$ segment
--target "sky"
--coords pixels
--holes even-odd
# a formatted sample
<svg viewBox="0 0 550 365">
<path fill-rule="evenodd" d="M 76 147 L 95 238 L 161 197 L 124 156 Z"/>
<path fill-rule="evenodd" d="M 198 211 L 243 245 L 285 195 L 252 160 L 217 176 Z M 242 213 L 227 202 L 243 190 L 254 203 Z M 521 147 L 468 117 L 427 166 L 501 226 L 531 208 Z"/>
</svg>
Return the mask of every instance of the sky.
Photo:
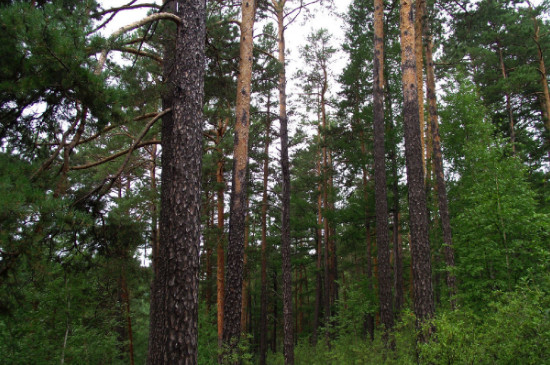
<svg viewBox="0 0 550 365">
<path fill-rule="evenodd" d="M 333 47 L 339 49 L 344 37 L 344 20 L 338 15 L 346 12 L 352 0 L 334 0 L 334 9 L 332 13 L 322 8 L 318 5 L 312 5 L 312 10 L 314 17 L 304 22 L 303 17 L 298 19 L 286 29 L 285 36 L 287 50 L 289 53 L 287 57 L 288 64 L 287 67 L 287 82 L 290 102 L 292 102 L 293 96 L 297 91 L 297 87 L 292 77 L 302 65 L 299 56 L 299 47 L 305 45 L 308 35 L 314 30 L 325 28 L 333 35 Z M 146 16 L 147 9 L 138 9 L 120 12 L 105 29 L 104 34 L 107 35 L 112 33 L 122 27 L 138 20 Z M 331 68 L 333 75 L 337 77 L 345 66 L 345 56 L 341 53 L 336 55 Z M 113 0 L 109 1 L 103 0 L 102 2 L 105 9 L 117 7 L 127 4 L 131 0 Z M 160 0 L 153 1 L 149 0 L 138 0 L 136 4 L 154 2 L 160 4 Z M 338 91 L 336 83 L 333 82 L 332 94 Z M 261 25 L 257 24 L 254 31 L 259 32 Z M 293 2 L 289 2 L 290 8 Z"/>
</svg>

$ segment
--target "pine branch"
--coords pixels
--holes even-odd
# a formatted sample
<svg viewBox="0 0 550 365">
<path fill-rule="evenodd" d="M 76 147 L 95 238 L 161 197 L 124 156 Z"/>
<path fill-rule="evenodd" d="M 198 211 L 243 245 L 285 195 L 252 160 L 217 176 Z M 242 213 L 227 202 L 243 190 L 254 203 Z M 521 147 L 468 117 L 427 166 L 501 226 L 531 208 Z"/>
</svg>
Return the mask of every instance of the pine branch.
<svg viewBox="0 0 550 365">
<path fill-rule="evenodd" d="M 76 205 L 86 200 L 98 192 L 98 198 L 100 198 L 108 192 L 122 173 L 126 167 L 130 160 L 132 154 L 135 149 L 138 148 L 143 138 L 154 124 L 159 119 L 173 109 L 169 108 L 159 113 L 150 121 L 149 121 L 140 134 L 136 139 L 133 144 L 128 150 L 124 151 L 126 155 L 126 158 L 115 174 L 115 175 L 109 178 L 104 179 L 104 181 L 94 189 L 85 195 L 74 202 L 73 205 Z"/>
<path fill-rule="evenodd" d="M 144 25 L 153 22 L 163 19 L 172 20 L 178 24 L 180 24 L 181 20 L 177 15 L 170 13 L 164 12 L 153 14 L 135 22 L 120 28 L 111 35 L 108 42 L 111 44 L 120 36 L 125 33 L 131 31 Z M 110 49 L 107 46 L 101 53 L 98 63 L 94 72 L 97 76 L 100 74 L 104 66 L 106 61 L 107 55 Z"/>
<path fill-rule="evenodd" d="M 70 170 L 81 170 L 91 168 L 106 163 L 129 153 L 131 148 L 127 148 L 129 149 L 124 150 L 98 161 L 82 165 L 79 165 L 70 167 Z M 157 140 L 152 140 L 150 141 L 142 142 L 135 146 L 135 148 L 139 148 L 144 147 L 149 145 L 160 144 L 161 142 Z"/>
</svg>

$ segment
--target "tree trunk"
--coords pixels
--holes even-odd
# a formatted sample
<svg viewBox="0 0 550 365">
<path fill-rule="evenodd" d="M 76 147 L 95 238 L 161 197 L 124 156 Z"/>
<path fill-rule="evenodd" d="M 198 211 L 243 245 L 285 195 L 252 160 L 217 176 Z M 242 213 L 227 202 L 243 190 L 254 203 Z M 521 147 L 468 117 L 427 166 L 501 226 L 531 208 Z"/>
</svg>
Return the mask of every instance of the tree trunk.
<svg viewBox="0 0 550 365">
<path fill-rule="evenodd" d="M 316 345 L 318 340 L 318 329 L 320 325 L 321 307 L 323 300 L 323 283 L 322 267 L 323 243 L 323 239 L 322 226 L 323 222 L 322 211 L 322 195 L 323 187 L 321 171 L 322 158 L 321 147 L 321 132 L 319 127 L 318 129 L 318 140 L 319 148 L 317 152 L 318 157 L 317 162 L 317 176 L 319 180 L 318 184 L 317 211 L 316 243 L 316 290 L 314 314 L 313 333 L 312 341 L 313 345 Z"/>
<path fill-rule="evenodd" d="M 415 48 L 416 68 L 417 90 L 418 96 L 420 131 L 421 144 L 423 153 L 422 154 L 422 159 L 424 176 L 426 176 L 427 167 L 426 164 L 426 157 L 423 151 L 427 151 L 425 139 L 425 115 L 424 111 L 423 74 L 423 54 L 422 31 L 425 15 L 424 10 L 425 0 L 416 0 L 415 5 L 415 20 L 414 24 L 415 34 Z"/>
<path fill-rule="evenodd" d="M 276 9 L 278 25 L 278 59 L 281 65 L 281 70 L 279 74 L 279 109 L 281 152 L 282 182 L 282 216 L 281 239 L 282 263 L 283 289 L 283 323 L 284 332 L 283 351 L 286 365 L 294 364 L 294 343 L 292 303 L 292 293 L 290 237 L 290 175 L 288 149 L 288 134 L 286 106 L 286 89 L 285 56 L 284 21 L 284 6 L 286 1 L 282 0 L 276 4 Z"/>
<path fill-rule="evenodd" d="M 246 209 L 247 211 L 245 221 L 244 247 L 243 268 L 242 300 L 241 305 L 241 331 L 246 332 L 248 325 L 248 308 L 249 274 L 247 264 L 248 266 L 248 258 L 247 251 L 249 243 L 249 231 L 250 233 L 249 225 L 250 215 L 248 211 L 249 207 L 249 199 L 247 195 L 246 202 Z"/>
<path fill-rule="evenodd" d="M 267 345 L 267 219 L 268 197 L 269 160 L 270 129 L 271 127 L 270 99 L 271 93 L 268 93 L 267 104 L 267 109 L 266 128 L 264 152 L 265 156 L 263 166 L 263 184 L 261 222 L 262 228 L 261 257 L 261 281 L 260 326 L 260 365 L 266 365 Z"/>
<path fill-rule="evenodd" d="M 393 306 L 390 259 L 390 251 L 388 239 L 388 215 L 385 158 L 384 96 L 384 6 L 382 0 L 374 0 L 374 23 L 374 107 L 374 153 L 375 175 L 375 202 L 377 247 L 379 271 L 379 293 L 381 320 L 387 332 L 393 327 Z"/>
<path fill-rule="evenodd" d="M 534 14 L 532 17 L 534 28 L 534 32 L 533 39 L 537 47 L 538 55 L 539 66 L 538 70 L 540 74 L 540 78 L 542 90 L 543 90 L 542 105 L 544 123 L 548 136 L 549 148 L 550 146 L 550 94 L 548 84 L 547 74 L 546 70 L 545 65 L 542 46 L 540 40 L 540 28 L 538 22 L 538 20 Z M 530 10 L 533 11 L 531 3 L 527 1 Z"/>
<path fill-rule="evenodd" d="M 244 244 L 247 186 L 248 146 L 250 116 L 249 112 L 250 106 L 250 96 L 253 56 L 253 31 L 255 11 L 255 0 L 243 0 L 242 5 L 242 12 L 240 50 L 239 75 L 237 83 L 236 120 L 235 127 L 233 177 L 230 212 L 229 240 L 228 247 L 225 293 L 224 304 L 224 327 L 223 334 L 224 344 L 229 345 L 229 351 L 233 352 L 239 340 L 241 329 L 241 316 Z"/>
<path fill-rule="evenodd" d="M 403 269 L 403 251 L 400 239 L 400 213 L 399 190 L 399 181 L 397 157 L 397 140 L 394 140 L 391 144 L 390 156 L 392 167 L 393 183 L 392 181 L 393 204 L 393 215 L 393 229 L 392 233 L 394 261 L 394 280 L 395 300 L 394 309 L 395 313 L 399 313 L 404 305 L 404 292 Z M 391 100 L 389 99 L 390 91 L 388 79 L 385 79 L 386 89 L 385 88 L 386 96 L 386 107 L 388 111 L 389 120 L 392 122 L 390 129 L 395 129 L 394 118 L 392 108 Z"/>
<path fill-rule="evenodd" d="M 159 217 L 158 239 L 152 246 L 154 276 L 151 286 L 150 313 L 147 365 L 160 363 L 164 356 L 163 345 L 164 322 L 166 315 L 164 308 L 164 301 L 165 271 L 161 269 L 165 262 L 161 257 L 162 237 L 167 234 L 167 224 L 170 212 L 165 209 L 161 209 Z M 165 89 L 161 96 L 163 110 L 173 107 L 175 74 L 174 70 L 175 50 L 175 41 L 176 31 L 172 32 L 169 24 L 164 34 L 162 47 L 164 51 L 163 60 L 163 82 Z M 162 148 L 162 155 L 161 164 L 169 169 L 161 169 L 161 181 L 169 181 L 171 172 L 170 165 L 166 162 L 171 159 L 171 145 L 173 137 L 173 128 L 174 120 L 173 113 L 167 113 L 162 118 L 162 134 L 161 138 Z M 165 186 L 161 183 L 161 207 L 165 201 L 168 206 L 170 197 Z M 163 0 L 166 12 L 175 12 L 175 4 L 168 0 Z"/>
<path fill-rule="evenodd" d="M 409 192 L 409 213 L 410 219 L 411 249 L 414 295 L 414 308 L 417 319 L 421 322 L 433 316 L 434 311 L 433 290 L 431 278 L 431 268 L 430 247 L 428 233 L 427 209 L 422 162 L 422 148 L 420 139 L 419 116 L 416 79 L 416 65 L 414 49 L 414 37 L 413 16 L 411 0 L 401 0 L 400 18 L 401 26 L 402 69 L 403 73 L 402 77 L 404 101 L 403 107 L 406 163 Z"/>
<path fill-rule="evenodd" d="M 273 301 L 273 314 L 272 337 L 272 341 L 271 343 L 272 351 L 274 354 L 277 350 L 277 330 L 278 318 L 278 314 L 277 297 L 278 299 L 277 275 L 276 271 L 273 271 L 273 277 L 272 275 L 273 283 L 273 294 L 274 292 Z"/>
<path fill-rule="evenodd" d="M 373 273 L 372 252 L 372 241 L 371 234 L 370 225 L 367 217 L 365 232 L 367 236 L 367 272 L 368 288 L 371 293 L 375 291 L 374 290 L 372 275 Z M 365 327 L 370 337 L 370 341 L 374 341 L 374 317 L 370 312 L 365 319 Z"/>
<path fill-rule="evenodd" d="M 456 281 L 454 274 L 449 269 L 455 268 L 454 255 L 450 218 L 444 173 L 440 138 L 438 122 L 438 115 L 435 86 L 435 76 L 433 58 L 433 46 L 431 32 L 429 23 L 425 21 L 423 31 L 425 38 L 425 47 L 427 66 L 427 91 L 429 102 L 429 112 L 433 146 L 433 159 L 436 178 L 439 207 L 443 236 L 445 261 L 447 266 L 446 275 L 446 281 L 450 296 L 451 309 L 455 307 Z M 425 2 L 423 7 L 426 8 Z"/>
<path fill-rule="evenodd" d="M 224 231 L 224 192 L 225 188 L 224 177 L 224 160 L 222 152 L 220 148 L 220 158 L 217 163 L 217 167 L 216 180 L 218 185 L 217 198 L 217 229 L 218 233 L 217 246 L 217 324 L 218 346 L 220 349 L 223 343 L 223 327 L 224 319 L 223 315 L 224 303 L 225 279 L 225 252 L 224 248 L 226 239 Z M 217 140 L 221 141 L 221 135 L 218 131 Z M 219 361 L 221 362 L 222 358 L 220 356 Z"/>
<path fill-rule="evenodd" d="M 162 133 L 162 182 L 160 232 L 162 245 L 159 251 L 159 274 L 155 278 L 152 310 L 150 316 L 153 330 L 150 335 L 148 364 L 197 364 L 199 257 L 199 249 L 201 237 L 201 221 L 200 216 L 201 194 L 202 132 L 203 84 L 205 63 L 204 47 L 206 30 L 205 26 L 206 12 L 204 1 L 195 0 L 185 1 L 177 0 L 176 5 L 176 13 L 182 20 L 177 30 L 174 64 L 172 122 L 163 124 Z"/>
</svg>

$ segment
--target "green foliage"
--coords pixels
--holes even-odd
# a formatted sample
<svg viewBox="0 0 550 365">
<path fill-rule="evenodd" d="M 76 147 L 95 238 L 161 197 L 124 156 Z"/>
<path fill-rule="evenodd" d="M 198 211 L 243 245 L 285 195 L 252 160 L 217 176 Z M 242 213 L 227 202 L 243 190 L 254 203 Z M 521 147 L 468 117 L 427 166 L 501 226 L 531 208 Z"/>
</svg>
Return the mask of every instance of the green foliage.
<svg viewBox="0 0 550 365">
<path fill-rule="evenodd" d="M 439 364 L 547 364 L 550 360 L 550 295 L 550 276 L 546 276 L 536 283 L 531 280 L 522 280 L 515 291 L 504 294 L 498 294 L 495 301 L 486 303 L 488 311 L 482 316 L 468 309 L 459 309 L 455 311 L 442 313 L 433 322 L 437 330 L 431 340 L 420 347 L 420 355 L 421 363 Z"/>
<path fill-rule="evenodd" d="M 97 42 L 85 36 L 91 25 L 91 20 L 87 14 L 98 5 L 94 2 L 78 2 L 72 7 L 62 6 L 61 1 L 45 4 L 42 8 L 33 8 L 30 3 L 20 3 L 0 8 L 1 43 L 0 52 L 4 55 L 0 61 L 0 116 L 2 120 L 1 139 L 8 137 L 11 143 L 10 148 L 18 146 L 21 154 L 29 148 L 28 144 L 33 142 L 34 134 L 40 132 L 52 137 L 61 122 L 69 122 L 74 113 L 77 104 L 87 107 L 95 119 L 95 126 L 100 127 L 122 118 L 117 87 L 108 86 L 103 76 L 94 75 L 94 64 L 89 55 L 98 49 L 92 49 L 92 44 L 98 46 Z"/>
<path fill-rule="evenodd" d="M 199 317 L 198 328 L 199 332 L 198 341 L 198 364 L 205 365 L 214 365 L 218 364 L 218 342 L 216 326 L 216 316 L 214 312 L 207 314 L 205 303 L 201 302 L 199 308 Z"/>
<path fill-rule="evenodd" d="M 458 91 L 446 97 L 447 104 L 442 113 L 442 126 L 445 149 L 453 161 L 459 180 L 453 183 L 450 191 L 454 242 L 457 260 L 455 273 L 460 283 L 460 296 L 466 304 L 482 311 L 486 310 L 485 303 L 490 300 L 495 291 L 505 291 L 513 289 L 518 282 L 529 270 L 540 273 L 548 256 L 547 249 L 549 240 L 550 220 L 546 214 L 538 212 L 534 193 L 526 179 L 526 169 L 517 158 L 508 157 L 510 153 L 501 139 L 494 137 L 494 128 L 485 117 L 472 84 L 461 78 Z M 458 131 L 458 136 L 452 134 L 451 130 Z"/>
</svg>

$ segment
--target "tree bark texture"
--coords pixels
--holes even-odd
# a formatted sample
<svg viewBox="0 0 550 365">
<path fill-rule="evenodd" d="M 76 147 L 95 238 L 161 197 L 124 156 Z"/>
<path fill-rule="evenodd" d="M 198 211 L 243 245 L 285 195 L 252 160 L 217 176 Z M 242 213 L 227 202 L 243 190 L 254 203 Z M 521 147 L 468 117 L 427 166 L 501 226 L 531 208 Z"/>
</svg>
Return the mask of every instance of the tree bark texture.
<svg viewBox="0 0 550 365">
<path fill-rule="evenodd" d="M 426 176 L 427 167 L 426 164 L 426 157 L 424 151 L 427 151 L 425 137 L 425 115 L 424 111 L 423 74 L 424 63 L 423 60 L 423 52 L 422 31 L 424 20 L 424 10 L 425 0 L 416 0 L 415 5 L 415 20 L 414 24 L 415 32 L 415 48 L 416 66 L 417 90 L 418 94 L 419 116 L 421 144 L 423 153 L 422 154 L 422 159 L 424 176 Z"/>
<path fill-rule="evenodd" d="M 454 275 L 449 269 L 455 267 L 450 217 L 444 172 L 441 145 L 438 122 L 438 114 L 435 85 L 435 77 L 433 57 L 433 46 L 430 25 L 428 21 L 424 21 L 423 30 L 425 38 L 425 48 L 427 68 L 427 94 L 429 102 L 429 111 L 433 148 L 433 156 L 434 170 L 437 186 L 438 199 L 444 244 L 444 249 L 445 261 L 447 266 L 446 277 L 446 281 L 451 299 L 451 306 L 454 310 L 455 304 L 454 296 L 456 293 L 456 280 Z M 426 9 L 426 3 L 422 4 Z"/>
<path fill-rule="evenodd" d="M 230 347 L 232 351 L 237 343 L 241 333 L 241 313 L 243 274 L 244 240 L 246 213 L 246 189 L 247 181 L 246 177 L 248 164 L 248 136 L 250 124 L 250 90 L 252 78 L 253 39 L 255 4 L 253 0 L 244 0 L 242 4 L 241 36 L 239 70 L 239 76 L 237 80 L 237 96 L 235 134 L 235 142 L 233 154 L 233 181 L 231 193 L 231 203 L 229 215 L 229 241 L 227 249 L 227 263 L 225 293 L 223 329 L 223 342 Z"/>
<path fill-rule="evenodd" d="M 172 120 L 168 123 L 163 123 L 162 134 L 162 172 L 159 265 L 158 274 L 155 278 L 154 304 L 151 312 L 152 330 L 150 335 L 148 364 L 197 364 L 199 249 L 201 234 L 200 206 L 201 202 L 202 124 L 205 58 L 204 49 L 206 28 L 205 24 L 206 14 L 204 0 L 179 1 L 175 2 L 176 14 L 182 21 L 177 30 L 173 68 L 173 95 Z"/>
<path fill-rule="evenodd" d="M 281 70 L 279 74 L 279 109 L 281 152 L 282 184 L 282 211 L 281 234 L 282 267 L 283 285 L 283 326 L 284 330 L 283 351 L 286 365 L 290 365 L 294 364 L 294 341 L 292 299 L 292 277 L 290 239 L 290 172 L 288 150 L 288 122 L 286 108 L 286 84 L 285 61 L 284 16 L 284 8 L 286 1 L 283 0 L 276 3 L 276 10 L 278 25 L 278 59 L 281 65 Z"/>
<path fill-rule="evenodd" d="M 161 364 L 164 356 L 161 346 L 163 346 L 163 339 L 164 323 L 166 314 L 163 310 L 165 277 L 160 274 L 161 270 L 165 263 L 161 256 L 161 248 L 163 240 L 163 230 L 165 236 L 168 232 L 167 222 L 170 211 L 162 208 L 162 201 L 169 201 L 168 191 L 162 183 L 163 179 L 171 180 L 170 175 L 171 169 L 161 169 L 161 203 L 158 221 L 158 240 L 152 248 L 154 274 L 151 289 L 149 334 L 147 365 Z M 167 26 L 168 31 L 164 33 L 163 50 L 163 82 L 166 88 L 161 96 L 162 107 L 164 110 L 173 107 L 175 73 L 174 66 L 177 30 Z M 161 168 L 170 160 L 172 151 L 171 146 L 173 136 L 173 113 L 169 112 L 162 117 L 161 141 Z M 163 0 L 165 11 L 175 13 L 175 3 L 169 0 Z"/>
<path fill-rule="evenodd" d="M 374 102 L 373 106 L 374 114 L 374 145 L 375 191 L 376 234 L 379 271 L 379 293 L 381 321 L 387 331 L 393 327 L 393 309 L 392 286 L 390 259 L 390 251 L 388 237 L 388 214 L 385 157 L 384 97 L 384 9 L 383 0 L 374 0 Z"/>
<path fill-rule="evenodd" d="M 248 325 L 249 309 L 248 305 L 249 299 L 249 281 L 248 256 L 247 252 L 249 243 L 250 224 L 249 203 L 249 198 L 247 195 L 246 202 L 245 232 L 244 237 L 244 246 L 243 269 L 242 299 L 241 304 L 241 331 L 246 333 Z"/>
<path fill-rule="evenodd" d="M 428 234 L 428 226 L 426 196 L 424 188 L 424 179 L 422 163 L 422 150 L 420 138 L 419 117 L 416 78 L 416 65 L 414 49 L 414 39 L 413 14 L 411 0 L 401 0 L 400 16 L 401 28 L 402 70 L 403 74 L 402 78 L 404 102 L 403 107 L 406 164 L 409 195 L 410 237 L 413 280 L 414 306 L 417 319 L 421 322 L 431 317 L 434 312 L 433 288 L 431 278 L 431 267 L 430 246 Z"/>
</svg>

